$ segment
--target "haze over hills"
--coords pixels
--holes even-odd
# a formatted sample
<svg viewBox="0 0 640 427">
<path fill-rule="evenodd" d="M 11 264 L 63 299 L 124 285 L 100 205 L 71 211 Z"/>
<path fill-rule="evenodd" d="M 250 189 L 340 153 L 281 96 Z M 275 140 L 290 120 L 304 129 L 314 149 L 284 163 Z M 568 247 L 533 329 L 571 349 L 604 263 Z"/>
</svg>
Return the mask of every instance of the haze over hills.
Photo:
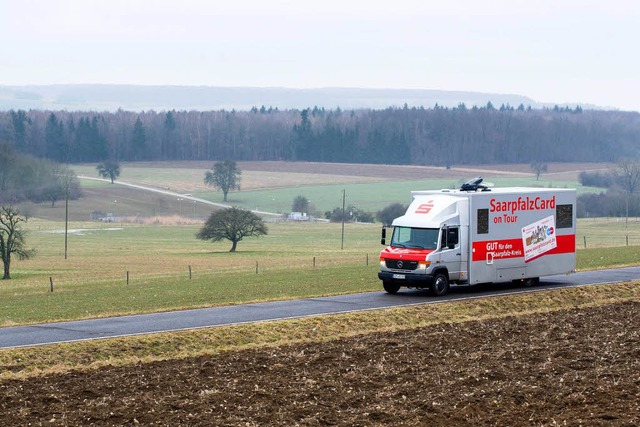
<svg viewBox="0 0 640 427">
<path fill-rule="evenodd" d="M 553 105 L 540 103 L 528 97 L 514 94 L 499 94 L 476 92 L 412 89 L 323 88 L 300 89 L 273 87 L 269 88 L 247 87 L 179 86 L 158 86 L 95 84 L 56 85 L 0 86 L 0 110 L 20 109 L 84 111 L 114 111 L 120 109 L 128 111 L 201 110 L 248 110 L 255 106 L 263 106 L 281 109 L 300 109 L 316 106 L 331 109 L 338 107 L 345 109 L 400 107 L 404 105 L 430 107 L 437 105 L 453 108 L 463 102 L 467 107 L 484 106 L 490 101 L 497 107 L 503 104 L 516 107 L 521 104 L 535 108 Z M 575 107 L 575 104 L 558 103 L 558 105 Z M 582 108 L 599 108 L 592 105 L 581 105 Z"/>
</svg>

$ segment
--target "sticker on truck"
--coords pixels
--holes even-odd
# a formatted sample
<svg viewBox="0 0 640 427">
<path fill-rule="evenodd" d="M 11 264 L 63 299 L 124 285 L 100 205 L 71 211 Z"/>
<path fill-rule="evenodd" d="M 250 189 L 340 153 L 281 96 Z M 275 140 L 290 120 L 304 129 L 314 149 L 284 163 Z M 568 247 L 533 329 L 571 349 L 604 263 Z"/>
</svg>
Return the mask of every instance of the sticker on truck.
<svg viewBox="0 0 640 427">
<path fill-rule="evenodd" d="M 555 220 L 553 215 L 550 216 L 528 225 L 522 228 L 522 239 L 524 250 L 525 263 L 542 255 L 547 252 L 551 251 L 557 247 L 555 228 Z"/>
</svg>

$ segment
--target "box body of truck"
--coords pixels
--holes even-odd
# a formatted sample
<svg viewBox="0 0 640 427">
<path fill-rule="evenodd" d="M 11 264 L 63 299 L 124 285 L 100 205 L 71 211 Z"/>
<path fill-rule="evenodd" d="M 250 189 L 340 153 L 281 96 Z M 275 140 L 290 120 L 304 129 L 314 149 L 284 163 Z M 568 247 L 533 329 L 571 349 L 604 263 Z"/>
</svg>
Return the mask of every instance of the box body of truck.
<svg viewBox="0 0 640 427">
<path fill-rule="evenodd" d="M 575 255 L 576 193 L 574 189 L 512 188 L 488 189 L 482 186 L 482 191 L 445 190 L 433 191 L 415 191 L 411 193 L 412 202 L 404 215 L 393 220 L 393 233 L 390 244 L 380 253 L 380 277 L 387 292 L 394 293 L 401 287 L 430 288 L 434 294 L 441 295 L 447 292 L 450 284 L 463 285 L 497 282 L 520 281 L 526 284 L 535 283 L 540 276 L 575 272 Z"/>
</svg>

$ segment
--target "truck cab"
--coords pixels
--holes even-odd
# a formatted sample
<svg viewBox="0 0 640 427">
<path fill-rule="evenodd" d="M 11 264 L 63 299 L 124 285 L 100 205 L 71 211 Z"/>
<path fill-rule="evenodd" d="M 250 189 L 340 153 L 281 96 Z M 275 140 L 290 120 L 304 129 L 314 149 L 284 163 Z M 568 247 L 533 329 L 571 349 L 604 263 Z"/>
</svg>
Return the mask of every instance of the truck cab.
<svg viewBox="0 0 640 427">
<path fill-rule="evenodd" d="M 451 282 L 457 283 L 465 282 L 467 269 L 466 234 L 461 232 L 460 217 L 460 206 L 465 200 L 443 195 L 415 198 L 404 216 L 395 219 L 392 225 L 393 230 L 389 244 L 380 254 L 380 270 L 378 277 L 382 280 L 384 289 L 390 293 L 397 293 L 401 286 L 420 288 L 429 288 L 434 295 L 443 295 L 447 293 Z M 383 229 L 382 243 L 386 244 L 386 230 Z"/>
</svg>

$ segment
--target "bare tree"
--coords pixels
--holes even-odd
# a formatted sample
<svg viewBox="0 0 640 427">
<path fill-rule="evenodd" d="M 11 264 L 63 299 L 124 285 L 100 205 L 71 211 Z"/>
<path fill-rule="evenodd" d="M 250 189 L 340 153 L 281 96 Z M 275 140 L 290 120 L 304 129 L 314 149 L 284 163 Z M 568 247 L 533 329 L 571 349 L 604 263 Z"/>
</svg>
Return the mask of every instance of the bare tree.
<svg viewBox="0 0 640 427">
<path fill-rule="evenodd" d="M 35 255 L 35 249 L 26 249 L 25 244 L 25 231 L 20 228 L 20 222 L 26 222 L 26 218 L 20 215 L 18 211 L 9 206 L 2 206 L 0 209 L 0 255 L 2 259 L 4 267 L 3 281 L 10 279 L 10 273 L 11 257 L 13 253 L 20 259 L 26 259 Z"/>
<path fill-rule="evenodd" d="M 235 252 L 238 242 L 247 237 L 266 235 L 268 230 L 263 220 L 251 211 L 235 208 L 229 208 L 213 212 L 207 221 L 196 236 L 200 240 L 211 240 L 215 242 L 223 240 L 228 240 L 232 242 L 232 246 L 229 252 Z"/>
<path fill-rule="evenodd" d="M 97 165 L 96 169 L 101 177 L 105 178 L 109 178 L 113 185 L 115 179 L 120 176 L 120 166 L 118 162 L 113 160 L 108 159 L 103 162 Z"/>
<path fill-rule="evenodd" d="M 618 165 L 614 172 L 617 182 L 626 194 L 626 220 L 628 223 L 629 209 L 629 198 L 637 191 L 640 184 L 640 164 L 638 161 L 629 159 L 624 159 L 618 162 Z"/>
<path fill-rule="evenodd" d="M 65 166 L 61 165 L 53 165 L 55 177 L 55 180 L 51 180 L 42 190 L 42 197 L 50 201 L 52 209 L 58 200 L 64 199 L 66 197 L 73 199 L 77 199 L 81 194 L 80 187 L 75 173 Z"/>
<path fill-rule="evenodd" d="M 538 181 L 540 176 L 542 173 L 546 173 L 548 169 L 548 165 L 547 164 L 542 162 L 535 161 L 530 164 L 531 168 L 534 172 L 536 176 L 536 180 Z"/>
<path fill-rule="evenodd" d="M 615 173 L 619 184 L 625 192 L 630 195 L 636 192 L 640 184 L 640 162 L 628 159 L 619 160 Z"/>
<path fill-rule="evenodd" d="M 235 161 L 226 160 L 224 161 L 220 161 L 215 163 L 212 171 L 206 171 L 204 181 L 207 185 L 211 185 L 223 191 L 223 198 L 226 203 L 228 192 L 233 189 L 240 189 L 240 181 L 241 171 L 238 169 Z"/>
</svg>

